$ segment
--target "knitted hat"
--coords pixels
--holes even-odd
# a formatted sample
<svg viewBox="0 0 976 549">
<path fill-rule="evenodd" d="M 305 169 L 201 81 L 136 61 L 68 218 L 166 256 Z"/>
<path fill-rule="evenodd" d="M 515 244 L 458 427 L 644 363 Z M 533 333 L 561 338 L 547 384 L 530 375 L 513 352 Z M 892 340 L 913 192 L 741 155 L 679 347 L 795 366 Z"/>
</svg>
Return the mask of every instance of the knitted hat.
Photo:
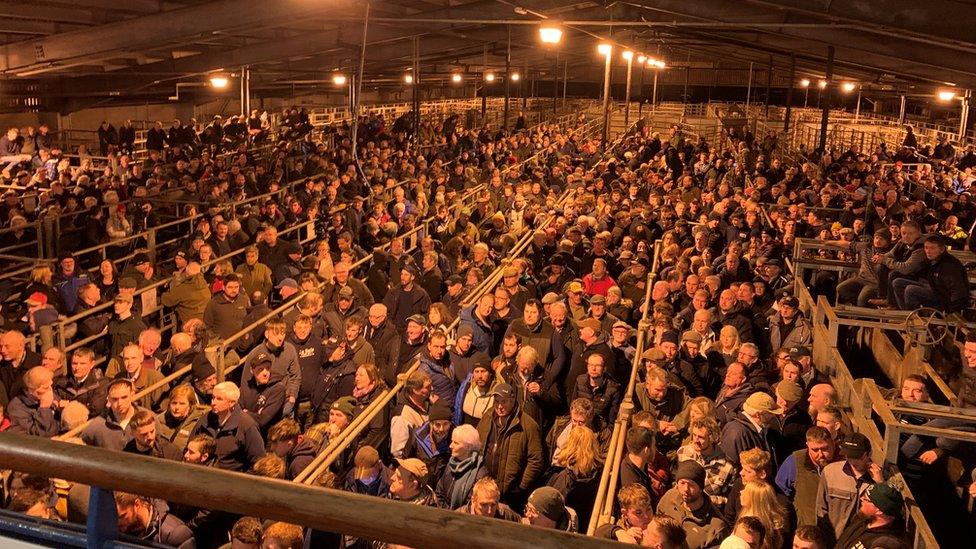
<svg viewBox="0 0 976 549">
<path fill-rule="evenodd" d="M 675 482 L 684 479 L 690 480 L 695 482 L 699 488 L 703 488 L 705 485 L 706 471 L 701 465 L 694 461 L 690 460 L 680 461 L 677 467 L 675 474 Z"/>
<path fill-rule="evenodd" d="M 539 514 L 557 523 L 566 511 L 565 501 L 561 493 L 554 488 L 546 486 L 539 488 L 532 492 L 528 499 L 528 503 L 532 505 Z"/>
<path fill-rule="evenodd" d="M 340 411 L 350 419 L 352 419 L 355 413 L 355 406 L 356 402 L 353 397 L 346 396 L 338 399 L 331 404 L 331 409 Z"/>
<path fill-rule="evenodd" d="M 203 353 L 196 355 L 192 362 L 191 370 L 192 370 L 193 381 L 201 381 L 206 379 L 211 376 L 216 374 L 216 370 L 205 355 Z"/>
<path fill-rule="evenodd" d="M 441 420 L 446 420 L 451 421 L 453 417 L 453 411 L 450 405 L 445 402 L 443 398 L 430 405 L 429 415 L 429 419 L 431 422 Z"/>
</svg>

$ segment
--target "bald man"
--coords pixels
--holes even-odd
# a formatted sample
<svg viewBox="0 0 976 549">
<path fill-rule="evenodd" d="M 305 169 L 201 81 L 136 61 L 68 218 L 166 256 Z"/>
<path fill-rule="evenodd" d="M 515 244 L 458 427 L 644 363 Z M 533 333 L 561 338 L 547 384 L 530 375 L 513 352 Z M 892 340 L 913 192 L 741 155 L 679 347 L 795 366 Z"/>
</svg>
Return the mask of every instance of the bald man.
<svg viewBox="0 0 976 549">
<path fill-rule="evenodd" d="M 23 374 L 32 367 L 41 365 L 42 357 L 37 353 L 26 349 L 26 339 L 22 333 L 14 331 L 10 331 L 0 334 L 0 373 L 0 404 L 6 406 L 11 399 L 19 394 L 23 389 Z"/>
</svg>

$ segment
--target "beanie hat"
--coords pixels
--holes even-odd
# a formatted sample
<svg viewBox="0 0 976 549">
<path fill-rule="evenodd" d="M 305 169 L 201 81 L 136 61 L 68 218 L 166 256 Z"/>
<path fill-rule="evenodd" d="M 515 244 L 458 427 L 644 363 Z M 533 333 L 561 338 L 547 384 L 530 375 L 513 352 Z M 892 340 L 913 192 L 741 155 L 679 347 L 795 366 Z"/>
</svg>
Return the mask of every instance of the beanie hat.
<svg viewBox="0 0 976 549">
<path fill-rule="evenodd" d="M 195 356 L 192 362 L 191 371 L 192 369 L 192 376 L 194 381 L 201 381 L 211 376 L 216 374 L 216 370 L 205 355 L 201 353 Z"/>
<path fill-rule="evenodd" d="M 695 482 L 699 488 L 704 488 L 705 484 L 706 472 L 702 466 L 696 462 L 691 460 L 686 460 L 679 463 L 675 473 L 675 482 L 684 479 L 690 480 Z"/>
<path fill-rule="evenodd" d="M 431 404 L 429 412 L 429 421 L 446 420 L 450 421 L 453 417 L 453 410 L 442 398 L 435 403 Z"/>
<path fill-rule="evenodd" d="M 351 420 L 355 414 L 355 406 L 356 402 L 353 397 L 346 396 L 338 399 L 331 404 L 331 409 L 337 410 L 348 416 Z"/>
<path fill-rule="evenodd" d="M 539 514 L 555 522 L 559 521 L 566 511 L 565 501 L 562 494 L 554 488 L 546 486 L 539 488 L 532 492 L 528 499 L 528 503 L 532 505 Z"/>
</svg>

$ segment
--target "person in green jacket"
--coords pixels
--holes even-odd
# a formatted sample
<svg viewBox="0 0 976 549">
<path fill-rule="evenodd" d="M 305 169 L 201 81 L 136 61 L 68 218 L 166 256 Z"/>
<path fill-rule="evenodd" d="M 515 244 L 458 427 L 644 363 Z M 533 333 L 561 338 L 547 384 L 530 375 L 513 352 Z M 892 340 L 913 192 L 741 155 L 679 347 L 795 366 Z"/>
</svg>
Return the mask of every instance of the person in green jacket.
<svg viewBox="0 0 976 549">
<path fill-rule="evenodd" d="M 191 319 L 202 319 L 207 306 L 210 301 L 212 295 L 208 285 L 201 272 L 201 265 L 196 262 L 192 262 L 187 265 L 184 275 L 174 277 L 170 287 L 162 296 L 162 305 L 175 308 L 180 321 L 181 325 Z"/>
</svg>

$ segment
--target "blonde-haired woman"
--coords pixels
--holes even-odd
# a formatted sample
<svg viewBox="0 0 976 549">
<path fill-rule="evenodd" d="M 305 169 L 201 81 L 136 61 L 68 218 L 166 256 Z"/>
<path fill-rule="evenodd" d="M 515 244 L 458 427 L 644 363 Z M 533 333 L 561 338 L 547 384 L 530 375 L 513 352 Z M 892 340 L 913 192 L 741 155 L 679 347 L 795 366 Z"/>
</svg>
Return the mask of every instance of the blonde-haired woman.
<svg viewBox="0 0 976 549">
<path fill-rule="evenodd" d="M 770 483 L 763 481 L 751 481 L 746 483 L 739 497 L 741 505 L 738 517 L 749 516 L 757 518 L 766 527 L 766 536 L 760 549 L 780 549 L 789 535 L 792 528 L 790 517 L 786 508 L 778 500 L 775 492 Z"/>
<path fill-rule="evenodd" d="M 26 298 L 37 292 L 44 294 L 47 299 L 47 303 L 52 306 L 59 307 L 59 297 L 53 286 L 53 272 L 51 267 L 47 264 L 40 264 L 33 268 L 30 275 L 30 283 L 23 294 Z"/>
<path fill-rule="evenodd" d="M 585 531 L 588 525 L 598 487 L 602 465 L 600 458 L 600 445 L 596 434 L 586 426 L 577 426 L 572 429 L 565 444 L 553 460 L 556 467 L 563 467 L 560 471 L 553 475 L 547 484 L 556 489 L 564 496 L 566 505 L 576 511 L 580 522 L 580 531 Z"/>
</svg>

